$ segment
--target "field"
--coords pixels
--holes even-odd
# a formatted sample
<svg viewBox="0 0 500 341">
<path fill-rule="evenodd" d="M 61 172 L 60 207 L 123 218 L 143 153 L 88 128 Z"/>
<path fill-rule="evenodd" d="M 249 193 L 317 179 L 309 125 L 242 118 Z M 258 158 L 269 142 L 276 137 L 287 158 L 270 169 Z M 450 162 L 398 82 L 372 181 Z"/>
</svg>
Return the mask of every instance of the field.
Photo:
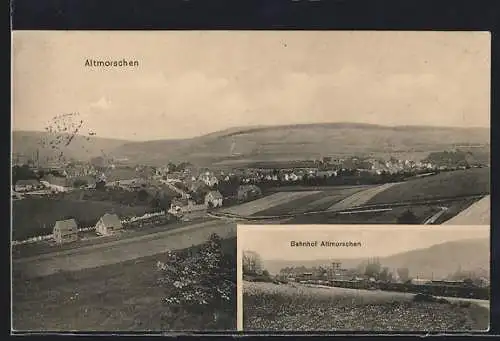
<svg viewBox="0 0 500 341">
<path fill-rule="evenodd" d="M 440 224 L 450 219 L 474 203 L 478 198 L 468 198 L 479 193 L 489 193 L 489 170 L 480 168 L 443 173 L 429 177 L 410 180 L 400 183 L 389 183 L 377 186 L 347 186 L 322 188 L 306 187 L 294 192 L 287 188 L 283 192 L 279 191 L 257 200 L 229 208 L 225 212 L 251 218 L 296 215 L 286 223 L 295 224 L 302 224 L 306 223 L 315 224 L 358 224 L 362 223 L 385 224 L 391 224 L 398 223 L 398 219 L 405 211 L 409 210 L 415 215 L 418 222 L 423 223 L 434 214 L 438 213 L 443 205 L 448 208 L 432 223 Z M 395 204 L 383 207 L 380 211 L 369 211 L 350 214 L 337 214 L 329 211 L 340 211 L 368 205 L 383 205 Z M 489 219 L 487 206 L 482 205 L 476 219 L 469 217 L 467 221 L 477 224 L 482 224 Z M 421 202 L 410 205 L 405 204 L 420 200 L 425 200 L 443 199 L 443 202 L 425 204 Z"/>
<path fill-rule="evenodd" d="M 396 185 L 374 196 L 367 204 L 377 204 L 401 202 L 405 202 L 417 200 L 425 200 L 441 198 L 461 197 L 484 194 L 490 194 L 490 168 L 474 168 L 472 169 L 455 171 L 442 173 L 432 176 L 407 181 Z"/>
<path fill-rule="evenodd" d="M 256 283 L 244 282 L 243 291 L 243 330 L 280 330 L 309 331 L 320 330 L 369 331 L 425 331 L 432 332 L 455 331 L 483 331 L 487 329 L 489 324 L 489 308 L 470 302 L 449 301 L 449 303 L 419 302 L 414 302 L 411 294 L 355 290 L 336 288 L 315 288 L 298 285 L 277 285 L 270 283 Z"/>
<path fill-rule="evenodd" d="M 13 225 L 12 224 L 13 236 L 13 240 L 23 240 L 35 236 L 48 234 L 52 233 L 53 226 L 56 221 L 66 219 L 71 217 L 76 219 L 77 223 L 89 226 L 94 225 L 104 213 L 115 212 L 120 216 L 137 215 L 142 215 L 151 208 L 144 206 L 137 206 L 131 207 L 108 202 L 42 198 L 37 199 L 31 199 L 17 200 L 12 203 Z"/>
<path fill-rule="evenodd" d="M 352 195 L 347 197 L 343 200 L 335 204 L 328 208 L 330 210 L 344 210 L 353 207 L 361 206 L 367 203 L 371 199 L 378 194 L 381 193 L 394 186 L 398 184 L 395 183 L 388 183 L 382 185 L 363 190 L 364 191 L 357 192 Z"/>
<path fill-rule="evenodd" d="M 359 192 L 363 192 L 367 190 L 367 186 L 359 186 L 354 187 L 343 187 L 338 189 L 334 188 L 330 188 L 329 190 L 318 192 L 280 204 L 268 208 L 255 213 L 256 216 L 275 216 L 291 214 L 299 214 L 314 211 L 322 211 L 327 209 L 336 203 Z"/>
<path fill-rule="evenodd" d="M 162 319 L 162 313 L 168 313 L 169 308 L 160 301 L 168 295 L 168 288 L 158 287 L 155 263 L 163 258 L 162 254 L 153 256 L 107 266 L 68 273 L 61 273 L 28 281 L 15 277 L 13 279 L 13 325 L 15 330 L 50 331 L 162 331 L 186 329 L 195 330 L 199 329 L 224 330 L 236 328 L 235 313 L 235 304 L 230 304 L 218 310 L 219 317 L 216 323 L 206 318 L 207 314 L 185 315 L 180 314 L 169 319 Z M 223 248 L 228 257 L 234 257 L 236 249 L 235 238 L 223 240 Z"/>
<path fill-rule="evenodd" d="M 281 192 L 270 195 L 265 197 L 223 210 L 223 212 L 234 214 L 242 216 L 249 216 L 267 209 L 270 207 L 272 207 L 286 203 L 300 198 L 319 193 L 320 192 L 314 191 L 302 191 L 300 192 Z"/>
<path fill-rule="evenodd" d="M 50 275 L 62 271 L 75 271 L 100 266 L 104 266 L 163 253 L 167 250 L 181 249 L 200 244 L 207 240 L 212 233 L 216 233 L 223 238 L 233 238 L 236 234 L 236 228 L 235 224 L 219 221 L 212 221 L 186 226 L 177 229 L 118 240 L 107 243 L 87 246 L 75 249 L 57 251 L 56 246 L 54 252 L 31 257 L 14 259 L 12 269 L 15 274 L 26 279 Z"/>
</svg>

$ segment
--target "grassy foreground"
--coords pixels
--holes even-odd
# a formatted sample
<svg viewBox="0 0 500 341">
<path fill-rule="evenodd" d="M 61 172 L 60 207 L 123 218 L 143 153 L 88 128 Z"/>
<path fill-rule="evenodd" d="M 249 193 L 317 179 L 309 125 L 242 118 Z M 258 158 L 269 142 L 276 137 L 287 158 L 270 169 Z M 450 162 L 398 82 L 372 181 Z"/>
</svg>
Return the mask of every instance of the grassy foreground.
<svg viewBox="0 0 500 341">
<path fill-rule="evenodd" d="M 150 331 L 189 330 L 234 330 L 236 326 L 236 307 L 235 292 L 227 303 L 216 307 L 210 306 L 194 311 L 168 305 L 163 301 L 174 289 L 170 287 L 158 285 L 159 272 L 156 267 L 157 261 L 164 261 L 166 256 L 162 254 L 97 268 L 58 274 L 26 281 L 19 278 L 13 278 L 13 330 L 24 331 Z M 222 240 L 222 250 L 226 259 L 235 260 L 236 243 L 235 238 Z M 201 247 L 195 246 L 182 252 L 195 255 Z M 217 319 L 212 319 L 215 312 Z"/>
<path fill-rule="evenodd" d="M 314 288 L 286 285 L 277 285 L 269 283 L 251 283 L 245 282 L 243 289 L 243 329 L 248 330 L 287 330 L 304 331 L 327 330 L 362 331 L 426 331 L 431 332 L 454 331 L 484 331 L 488 328 L 489 320 L 489 310 L 471 303 L 451 303 L 413 302 L 413 295 L 382 292 L 366 292 L 333 288 Z"/>
</svg>

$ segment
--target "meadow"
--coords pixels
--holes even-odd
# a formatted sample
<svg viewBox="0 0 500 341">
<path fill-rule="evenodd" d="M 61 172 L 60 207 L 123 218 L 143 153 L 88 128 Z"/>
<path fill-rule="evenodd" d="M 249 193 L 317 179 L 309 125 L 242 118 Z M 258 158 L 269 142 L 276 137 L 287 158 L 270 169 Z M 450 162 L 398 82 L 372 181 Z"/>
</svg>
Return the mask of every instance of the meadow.
<svg viewBox="0 0 500 341">
<path fill-rule="evenodd" d="M 314 191 L 302 191 L 300 192 L 280 192 L 273 194 L 239 205 L 228 208 L 223 210 L 223 212 L 243 216 L 249 216 L 265 210 L 269 208 L 290 202 L 300 198 L 305 197 L 319 193 L 320 192 Z"/>
<path fill-rule="evenodd" d="M 361 331 L 410 331 L 433 332 L 456 331 L 485 331 L 489 324 L 489 310 L 474 303 L 459 301 L 449 301 L 445 303 L 413 301 L 413 294 L 355 290 L 336 288 L 321 288 L 298 285 L 278 285 L 270 283 L 257 283 L 243 282 L 243 330 L 302 331 L 326 330 Z"/>
<path fill-rule="evenodd" d="M 472 168 L 465 170 L 460 170 L 440 173 L 436 175 L 417 179 L 413 179 L 396 185 L 377 194 L 366 203 L 368 204 L 377 204 L 414 201 L 419 200 L 426 200 L 444 198 L 451 198 L 486 194 L 490 194 L 490 168 Z"/>
<path fill-rule="evenodd" d="M 165 259 L 165 255 L 156 255 L 106 266 L 71 272 L 66 272 L 28 280 L 18 276 L 13 276 L 13 330 L 52 331 L 155 331 L 159 332 L 173 330 L 231 330 L 236 328 L 236 313 L 235 294 L 227 304 L 216 308 L 209 307 L 202 311 L 188 314 L 182 310 L 173 313 L 170 306 L 161 301 L 170 294 L 169 288 L 158 284 L 157 261 Z M 235 238 L 222 240 L 222 249 L 226 258 L 233 261 L 236 250 Z M 188 253 L 195 253 L 200 249 L 199 245 L 183 250 Z M 210 314 L 214 311 L 218 313 L 218 319 L 213 321 Z"/>
<path fill-rule="evenodd" d="M 257 212 L 254 214 L 257 216 L 275 216 L 291 214 L 299 214 L 314 211 L 320 211 L 328 209 L 331 206 L 356 193 L 367 190 L 367 186 L 354 186 L 352 187 L 342 187 L 337 189 L 333 188 L 319 192 L 316 192 L 309 195 L 282 203 Z"/>
</svg>

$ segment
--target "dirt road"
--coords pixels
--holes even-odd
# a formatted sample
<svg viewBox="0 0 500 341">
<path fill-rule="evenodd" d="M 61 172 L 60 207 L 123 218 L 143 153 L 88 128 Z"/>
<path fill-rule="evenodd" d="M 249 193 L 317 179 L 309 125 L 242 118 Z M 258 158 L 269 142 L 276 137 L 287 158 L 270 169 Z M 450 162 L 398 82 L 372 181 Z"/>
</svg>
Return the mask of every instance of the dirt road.
<svg viewBox="0 0 500 341">
<path fill-rule="evenodd" d="M 13 261 L 13 271 L 20 273 L 23 277 L 28 278 L 50 275 L 62 271 L 73 271 L 113 264 L 166 252 L 167 250 L 182 249 L 205 242 L 212 233 L 216 233 L 222 238 L 236 237 L 236 224 L 220 221 L 210 221 L 191 225 L 174 230 L 111 242 L 102 244 L 26 258 L 17 259 Z"/>
</svg>

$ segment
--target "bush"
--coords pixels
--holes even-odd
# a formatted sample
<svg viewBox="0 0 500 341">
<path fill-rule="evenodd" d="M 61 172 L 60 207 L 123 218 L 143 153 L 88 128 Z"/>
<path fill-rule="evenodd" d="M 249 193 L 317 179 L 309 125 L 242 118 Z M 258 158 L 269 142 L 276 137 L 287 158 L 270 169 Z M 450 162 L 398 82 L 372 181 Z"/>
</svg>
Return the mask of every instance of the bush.
<svg viewBox="0 0 500 341">
<path fill-rule="evenodd" d="M 221 311 L 233 308 L 233 301 L 236 296 L 236 275 L 233 257 L 223 254 L 220 236 L 213 234 L 207 242 L 197 251 L 192 251 L 188 253 L 169 252 L 165 262 L 158 261 L 157 267 L 160 272 L 158 282 L 166 291 L 165 303 L 167 303 L 163 318 L 164 322 L 170 324 L 181 323 L 182 316 L 200 315 L 200 313 L 206 317 L 209 325 L 216 324 Z"/>
</svg>

